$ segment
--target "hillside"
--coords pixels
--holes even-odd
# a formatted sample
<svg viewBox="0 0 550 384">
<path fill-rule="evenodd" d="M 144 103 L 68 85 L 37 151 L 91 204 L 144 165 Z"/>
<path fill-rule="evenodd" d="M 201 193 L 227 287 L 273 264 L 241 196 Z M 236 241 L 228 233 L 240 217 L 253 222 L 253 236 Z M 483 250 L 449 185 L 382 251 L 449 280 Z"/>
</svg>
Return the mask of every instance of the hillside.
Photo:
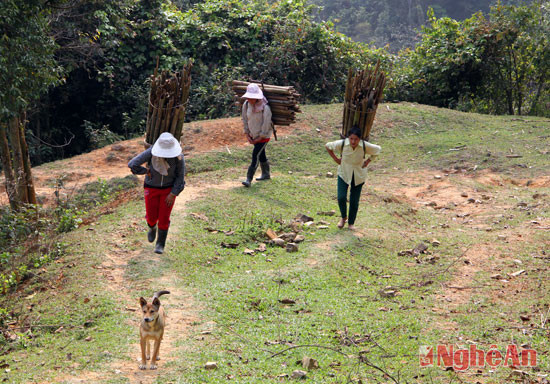
<svg viewBox="0 0 550 384">
<path fill-rule="evenodd" d="M 487 13 L 497 2 L 493 0 L 485 0 L 477 1 L 469 0 L 461 1 L 437 0 L 393 0 L 389 1 L 373 0 L 364 1 L 360 0 L 309 0 L 309 3 L 322 7 L 317 13 L 318 20 L 333 21 L 337 30 L 357 41 L 367 43 L 372 43 L 379 47 L 383 47 L 388 44 L 392 52 L 396 52 L 403 48 L 412 47 L 418 42 L 418 32 L 427 21 L 427 14 L 429 7 L 433 8 L 436 17 L 448 17 L 458 20 L 465 20 L 477 12 Z M 520 2 L 513 0 L 501 1 L 502 4 L 516 4 Z"/>
<path fill-rule="evenodd" d="M 550 120 L 540 118 L 478 115 L 407 103 L 380 105 L 371 141 L 382 146 L 381 157 L 373 163 L 361 199 L 357 232 L 336 229 L 336 180 L 326 174 L 337 170 L 322 144 L 337 137 L 342 105 L 306 105 L 297 125 L 281 132 L 281 140 L 269 144 L 268 151 L 275 177 L 246 189 L 240 186 L 251 150 L 240 143 L 238 120 L 227 119 L 193 123 L 184 132 L 188 172 L 186 187 L 176 204 L 166 252 L 159 258 L 146 241 L 141 185 L 116 196 L 87 215 L 83 226 L 60 237 L 67 247 L 61 257 L 39 269 L 3 301 L 1 379 L 13 383 L 226 383 L 276 383 L 289 380 L 295 369 L 307 370 L 306 382 L 325 383 L 358 382 L 508 383 L 514 379 L 529 383 L 543 383 L 550 369 L 548 341 L 550 308 L 548 272 L 550 219 L 548 157 Z M 521 349 L 536 349 L 538 367 L 472 367 L 464 371 L 419 367 L 419 347 L 446 344 L 488 350 L 493 344 L 503 351 L 511 341 Z M 138 371 L 138 299 L 162 288 L 172 292 L 161 299 L 169 316 L 158 371 Z M 34 170 L 39 175 L 79 172 L 85 162 L 101 165 L 86 169 L 84 179 L 120 177 L 127 172 L 126 159 L 140 148 L 137 141 L 128 141 L 79 157 L 45 164 Z M 265 232 L 269 228 L 280 234 L 296 230 L 306 238 L 293 253 L 267 243 Z M 302 213 L 314 218 L 313 226 L 296 226 L 292 220 Z M 319 369 L 304 369 L 299 363 L 305 356 L 318 360 Z M 217 362 L 217 369 L 205 370 L 205 362 Z M 104 160 L 111 152 L 117 157 L 107 166 Z M 428 247 L 419 251 L 420 242 Z"/>
</svg>

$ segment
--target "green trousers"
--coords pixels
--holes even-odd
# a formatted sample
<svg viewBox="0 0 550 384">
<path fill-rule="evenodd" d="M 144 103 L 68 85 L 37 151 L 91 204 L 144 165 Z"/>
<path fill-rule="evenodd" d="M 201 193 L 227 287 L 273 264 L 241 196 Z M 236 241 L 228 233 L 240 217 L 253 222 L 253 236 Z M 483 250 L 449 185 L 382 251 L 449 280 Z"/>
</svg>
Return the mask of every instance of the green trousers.
<svg viewBox="0 0 550 384">
<path fill-rule="evenodd" d="M 338 177 L 337 191 L 337 195 L 338 203 L 342 218 L 348 218 L 348 222 L 350 225 L 354 225 L 356 218 L 358 210 L 361 192 L 364 183 L 354 186 L 354 178 L 352 177 L 350 192 L 349 207 L 349 218 L 347 212 L 347 193 L 349 185 L 343 181 L 342 177 Z"/>
</svg>

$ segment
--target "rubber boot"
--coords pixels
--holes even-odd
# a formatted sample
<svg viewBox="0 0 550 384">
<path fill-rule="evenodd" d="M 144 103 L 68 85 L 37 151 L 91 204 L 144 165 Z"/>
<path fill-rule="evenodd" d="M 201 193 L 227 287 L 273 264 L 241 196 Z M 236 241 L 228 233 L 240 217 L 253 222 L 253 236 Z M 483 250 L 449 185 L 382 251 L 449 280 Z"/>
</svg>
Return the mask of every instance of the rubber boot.
<svg viewBox="0 0 550 384">
<path fill-rule="evenodd" d="M 247 177 L 245 181 L 242 182 L 242 184 L 246 187 L 250 187 L 255 173 L 257 168 L 257 166 L 255 167 L 249 166 L 247 173 Z"/>
<path fill-rule="evenodd" d="M 153 225 L 155 226 L 149 226 L 149 230 L 147 234 L 148 241 L 151 243 L 152 243 L 155 241 L 157 229 L 157 225 Z"/>
<path fill-rule="evenodd" d="M 162 254 L 164 251 L 165 244 L 167 236 L 168 230 L 163 230 L 159 229 L 158 234 L 158 236 L 154 252 L 158 254 Z"/>
<path fill-rule="evenodd" d="M 268 161 L 264 162 L 261 162 L 260 165 L 262 173 L 260 177 L 256 178 L 257 181 L 268 180 L 271 178 L 270 175 L 270 165 Z"/>
</svg>

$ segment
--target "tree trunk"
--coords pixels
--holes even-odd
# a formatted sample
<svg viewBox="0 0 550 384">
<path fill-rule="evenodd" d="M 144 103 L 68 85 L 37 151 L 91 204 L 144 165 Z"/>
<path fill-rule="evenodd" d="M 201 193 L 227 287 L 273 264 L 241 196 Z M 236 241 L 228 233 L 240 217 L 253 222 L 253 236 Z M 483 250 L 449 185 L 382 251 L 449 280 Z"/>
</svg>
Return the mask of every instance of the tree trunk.
<svg viewBox="0 0 550 384">
<path fill-rule="evenodd" d="M 16 197 L 19 204 L 23 204 L 28 201 L 28 197 L 25 179 L 23 163 L 23 154 L 21 146 L 20 133 L 20 119 L 17 117 L 10 120 L 8 124 L 8 132 L 11 148 L 14 174 L 15 178 Z"/>
<path fill-rule="evenodd" d="M 5 178 L 5 182 L 6 192 L 7 193 L 11 208 L 15 210 L 19 208 L 18 199 L 16 198 L 15 181 L 12 165 L 11 156 L 7 135 L 6 125 L 4 123 L 0 123 L 0 155 Z"/>
<path fill-rule="evenodd" d="M 22 118 L 19 122 L 19 131 L 20 143 L 22 154 L 22 168 L 24 172 L 24 181 L 26 186 L 27 194 L 27 199 L 26 203 L 37 205 L 37 200 L 34 185 L 32 174 L 32 170 L 28 148 L 26 141 L 25 133 L 26 117 L 26 113 L 23 113 Z"/>
</svg>

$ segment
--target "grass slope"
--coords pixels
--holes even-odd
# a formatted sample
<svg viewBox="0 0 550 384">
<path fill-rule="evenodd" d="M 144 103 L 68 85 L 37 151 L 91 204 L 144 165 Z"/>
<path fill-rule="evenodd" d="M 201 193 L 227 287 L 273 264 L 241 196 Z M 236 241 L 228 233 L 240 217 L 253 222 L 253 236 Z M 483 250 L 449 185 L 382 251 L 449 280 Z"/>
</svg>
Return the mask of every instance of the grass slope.
<svg viewBox="0 0 550 384">
<path fill-rule="evenodd" d="M 539 368 L 528 371 L 534 375 L 549 371 L 548 324 L 539 322 L 539 314 L 549 314 L 547 230 L 525 230 L 526 221 L 548 222 L 548 203 L 534 200 L 533 193 L 550 194 L 549 187 L 530 188 L 511 184 L 496 187 L 450 171 L 466 170 L 469 176 L 484 169 L 521 180 L 538 178 L 548 170 L 549 122 L 543 119 L 484 116 L 409 104 L 381 105 L 372 141 L 381 145 L 384 151 L 372 167 L 362 198 L 357 224 L 360 234 L 337 230 L 334 218 L 317 213 L 337 209 L 335 179 L 325 177 L 326 171 L 336 172 L 336 166 L 324 151 L 323 143 L 336 138 L 341 105 L 306 106 L 301 121 L 310 127 L 269 146 L 268 156 L 276 173 L 272 181 L 253 184 L 252 188 L 209 189 L 206 195 L 188 204 L 185 215 L 174 215 L 167 254 L 151 264 L 143 238 L 142 203 L 135 201 L 100 219 L 96 225 L 81 228 L 66 237 L 70 250 L 64 259 L 48 267 L 46 273 L 19 292 L 20 299 L 7 304 L 10 310 L 33 317 L 37 324 L 69 325 L 62 329 L 34 328 L 31 336 L 21 334 L 19 347 L 3 358 L 3 377 L 10 382 L 56 382 L 59 372 L 70 376 L 107 370 L 111 383 L 128 382 L 114 371 L 110 361 L 127 358 L 127 345 L 138 337 L 128 323 L 134 315 L 124 309 L 126 301 L 117 296 L 97 268 L 111 249 L 138 254 L 124 268 L 129 299 L 150 293 L 163 273 L 176 274 L 182 289 L 192 294 L 201 315 L 177 344 L 176 357 L 162 365 L 157 383 L 277 383 L 302 366 L 296 365 L 305 355 L 317 359 L 320 367 L 307 373 L 307 381 L 316 383 L 379 382 L 452 382 L 458 374 L 437 368 L 419 369 L 418 347 L 443 342 L 465 346 L 474 343 L 486 349 L 493 343 L 501 347 L 511 342 L 537 349 Z M 492 196 L 475 223 L 491 230 L 471 226 L 452 208 L 436 210 L 397 196 L 398 189 L 419 188 L 433 182 L 433 172 L 449 173 L 445 180 L 454 188 Z M 219 183 L 244 174 L 250 150 L 245 148 L 188 159 L 189 183 Z M 330 222 L 325 230 L 315 225 L 302 230 L 305 240 L 294 254 L 272 245 L 251 255 L 243 252 L 265 242 L 264 230 L 289 231 L 288 224 L 299 213 Z M 490 246 L 491 253 L 467 282 L 472 287 L 463 298 L 442 295 L 468 262 L 478 266 L 478 260 L 466 256 L 474 249 Z M 485 369 L 460 374 L 466 382 L 508 383 L 511 368 Z M 398 252 L 437 238 L 442 245 L 430 248 L 430 255 L 398 256 Z M 522 268 L 528 272 L 509 284 L 490 278 L 496 272 L 504 275 Z M 384 298 L 379 292 L 389 285 L 398 295 Z M 207 361 L 216 361 L 219 369 L 211 371 L 202 368 Z M 191 212 L 204 214 L 208 221 L 187 214 Z M 222 242 L 239 244 L 235 249 L 223 247 Z M 499 234 L 511 240 L 498 242 Z M 528 201 L 527 207 L 516 203 Z"/>
</svg>

